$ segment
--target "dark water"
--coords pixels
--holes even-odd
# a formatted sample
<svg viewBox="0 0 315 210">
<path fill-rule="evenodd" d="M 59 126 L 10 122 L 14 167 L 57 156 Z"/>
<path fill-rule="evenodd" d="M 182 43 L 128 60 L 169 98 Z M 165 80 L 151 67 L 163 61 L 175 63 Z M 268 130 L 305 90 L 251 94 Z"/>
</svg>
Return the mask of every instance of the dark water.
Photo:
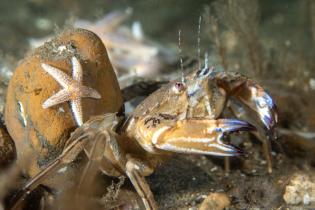
<svg viewBox="0 0 315 210">
<path fill-rule="evenodd" d="M 16 55 L 20 57 L 24 54 L 27 47 L 26 39 L 30 38 L 41 37 L 52 33 L 56 27 L 63 28 L 66 23 L 74 19 L 83 19 L 94 20 L 105 15 L 109 11 L 131 7 L 134 11 L 131 21 L 139 20 L 143 26 L 145 33 L 156 40 L 177 43 L 177 33 L 180 28 L 183 32 L 183 39 L 186 44 L 195 46 L 197 28 L 199 16 L 204 14 L 205 7 L 213 4 L 216 1 L 198 0 L 169 1 L 147 0 L 128 1 L 126 0 L 95 0 L 90 2 L 86 1 L 62 0 L 53 1 L 45 0 L 32 0 L 22 1 L 16 0 L 8 1 L 4 0 L 0 2 L 0 35 L 1 41 L 0 45 L 1 51 L 5 54 Z M 311 8 L 312 1 L 303 0 L 299 1 L 295 0 L 266 1 L 262 0 L 258 1 L 259 11 L 259 28 L 261 35 L 275 38 L 279 40 L 294 39 L 292 45 L 297 45 L 303 47 L 311 46 L 312 38 L 312 21 L 310 17 L 314 12 Z M 247 4 L 240 1 L 238 6 L 243 7 Z M 227 11 L 217 11 L 224 14 Z M 228 1 L 221 1 L 224 5 Z M 46 26 L 40 26 L 46 23 Z"/>
</svg>

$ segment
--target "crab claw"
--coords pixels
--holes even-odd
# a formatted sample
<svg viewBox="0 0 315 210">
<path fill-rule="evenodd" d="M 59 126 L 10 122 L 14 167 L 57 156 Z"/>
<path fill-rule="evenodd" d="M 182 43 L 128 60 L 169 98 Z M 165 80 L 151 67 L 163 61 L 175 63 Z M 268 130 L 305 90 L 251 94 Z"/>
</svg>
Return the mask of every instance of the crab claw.
<svg viewBox="0 0 315 210">
<path fill-rule="evenodd" d="M 242 131 L 252 131 L 257 129 L 252 125 L 247 122 L 235 119 L 220 119 L 215 121 L 219 121 L 218 126 L 216 129 L 217 132 L 221 132 L 220 131 L 225 134 L 228 134 L 233 132 Z"/>
<path fill-rule="evenodd" d="M 216 79 L 218 86 L 224 89 L 228 95 L 232 96 L 241 101 L 251 109 L 257 113 L 259 118 L 264 126 L 268 132 L 273 138 L 274 134 L 274 129 L 277 123 L 278 119 L 276 105 L 271 97 L 262 87 L 252 80 L 245 77 L 241 75 L 234 73 L 220 73 L 216 75 Z"/>
<path fill-rule="evenodd" d="M 271 138 L 274 138 L 275 134 L 274 135 L 274 130 L 278 120 L 277 111 L 276 105 L 271 97 L 263 88 L 256 84 L 252 82 L 248 82 L 247 85 L 249 91 L 250 92 L 246 93 L 248 91 L 244 90 L 240 90 L 238 96 L 243 103 L 245 104 L 257 113 L 259 118 L 266 129 L 268 134 Z"/>
<path fill-rule="evenodd" d="M 256 102 L 256 109 L 260 117 L 260 118 L 267 129 L 273 131 L 276 124 L 278 120 L 276 108 L 276 106 L 273 100 L 268 93 L 264 92 L 263 93 L 257 94 L 256 99 L 253 100 Z"/>
<path fill-rule="evenodd" d="M 222 143 L 222 136 L 235 132 L 240 131 L 248 131 L 255 130 L 255 127 L 248 123 L 243 121 L 231 119 L 208 120 L 202 119 L 191 119 L 179 121 L 173 126 L 159 128 L 153 135 L 152 141 L 156 148 L 163 150 L 171 151 L 181 153 L 198 154 L 222 156 L 235 156 L 243 154 L 242 150 L 233 145 Z"/>
</svg>

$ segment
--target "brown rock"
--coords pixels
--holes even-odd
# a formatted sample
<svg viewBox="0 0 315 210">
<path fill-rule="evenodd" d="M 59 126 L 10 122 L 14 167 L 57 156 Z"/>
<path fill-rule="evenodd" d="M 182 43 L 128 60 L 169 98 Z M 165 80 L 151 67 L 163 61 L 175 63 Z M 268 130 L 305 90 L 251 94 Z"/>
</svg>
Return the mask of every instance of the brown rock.
<svg viewBox="0 0 315 210">
<path fill-rule="evenodd" d="M 8 132 L 5 127 L 1 122 L 0 125 L 0 169 L 1 169 L 9 165 L 14 160 L 16 156 L 16 152 L 14 143 Z"/>
<path fill-rule="evenodd" d="M 55 67 L 63 71 L 71 77 L 72 73 L 71 59 L 73 56 L 77 57 L 83 68 L 83 85 L 90 87 L 98 91 L 101 95 L 102 99 L 82 98 L 82 105 L 84 121 L 88 120 L 91 116 L 103 114 L 109 112 L 118 112 L 122 107 L 123 103 L 121 94 L 115 74 L 108 58 L 106 50 L 101 40 L 93 33 L 89 31 L 81 29 L 72 29 L 66 31 L 37 49 L 23 60 L 16 69 L 8 87 L 6 108 L 5 113 L 5 120 L 9 132 L 15 142 L 17 149 L 17 156 L 18 160 L 24 157 L 27 150 L 34 151 L 36 156 L 36 164 L 30 165 L 45 166 L 49 160 L 56 158 L 60 153 L 67 139 L 76 126 L 70 107 L 68 102 L 62 103 L 47 109 L 42 108 L 43 102 L 55 93 L 61 89 L 60 85 L 49 75 L 42 69 L 41 64 L 45 63 Z M 32 167 L 30 174 L 32 175 L 38 171 L 38 167 Z"/>
<path fill-rule="evenodd" d="M 228 195 L 224 193 L 211 193 L 202 203 L 199 209 L 200 210 L 222 210 L 230 205 L 230 201 Z"/>
</svg>

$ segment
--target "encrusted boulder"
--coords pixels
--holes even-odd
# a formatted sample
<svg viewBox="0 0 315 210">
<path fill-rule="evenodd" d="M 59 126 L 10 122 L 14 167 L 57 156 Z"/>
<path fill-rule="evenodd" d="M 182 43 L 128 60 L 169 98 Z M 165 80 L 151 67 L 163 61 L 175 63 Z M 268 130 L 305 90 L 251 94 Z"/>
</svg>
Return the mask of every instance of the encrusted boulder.
<svg viewBox="0 0 315 210">
<path fill-rule="evenodd" d="M 1 169 L 9 165 L 15 160 L 16 156 L 16 152 L 14 143 L 10 135 L 9 135 L 7 130 L 1 121 L 0 122 L 0 169 Z"/>
<path fill-rule="evenodd" d="M 58 82 L 41 67 L 43 63 L 50 65 L 61 70 L 72 78 L 72 66 L 71 61 L 72 57 L 76 57 L 83 69 L 83 77 L 82 82 L 84 86 L 91 87 L 101 95 L 101 99 L 87 98 L 81 98 L 83 117 L 83 121 L 88 120 L 91 116 L 103 114 L 109 112 L 117 112 L 123 108 L 123 101 L 117 80 L 111 64 L 108 58 L 105 47 L 100 39 L 93 33 L 89 31 L 81 29 L 70 29 L 63 32 L 55 38 L 38 48 L 32 53 L 22 60 L 16 69 L 8 87 L 7 98 L 5 112 L 5 121 L 9 132 L 15 142 L 17 149 L 17 160 L 27 157 L 26 151 L 29 151 L 36 156 L 36 161 L 30 165 L 31 169 L 27 169 L 31 176 L 38 172 L 41 166 L 45 166 L 47 162 L 57 157 L 61 152 L 71 132 L 77 127 L 69 102 L 60 103 L 45 110 L 42 105 L 47 99 L 62 89 Z"/>
</svg>

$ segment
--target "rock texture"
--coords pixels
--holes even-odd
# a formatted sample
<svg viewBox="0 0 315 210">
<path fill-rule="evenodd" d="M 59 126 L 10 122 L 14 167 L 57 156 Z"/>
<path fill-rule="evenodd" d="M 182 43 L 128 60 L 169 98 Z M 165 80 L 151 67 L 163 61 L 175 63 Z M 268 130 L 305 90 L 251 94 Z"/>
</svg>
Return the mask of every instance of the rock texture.
<svg viewBox="0 0 315 210">
<path fill-rule="evenodd" d="M 15 146 L 13 141 L 4 125 L 0 121 L 0 169 L 2 169 L 7 166 L 15 160 L 16 154 Z"/>
</svg>

